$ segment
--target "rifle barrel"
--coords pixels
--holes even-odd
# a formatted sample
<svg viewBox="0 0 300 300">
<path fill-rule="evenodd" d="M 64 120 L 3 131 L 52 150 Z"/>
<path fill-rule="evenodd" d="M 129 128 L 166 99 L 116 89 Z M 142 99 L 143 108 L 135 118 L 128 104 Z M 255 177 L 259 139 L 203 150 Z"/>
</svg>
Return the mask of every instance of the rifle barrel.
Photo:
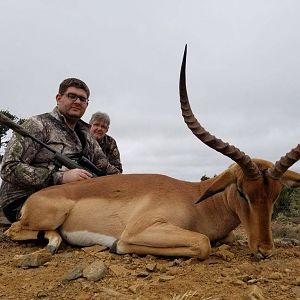
<svg viewBox="0 0 300 300">
<path fill-rule="evenodd" d="M 94 176 L 100 174 L 101 172 L 97 167 L 90 162 L 89 161 L 90 165 L 86 165 L 87 163 L 85 162 L 85 166 L 82 166 L 74 161 L 68 157 L 58 152 L 43 142 L 33 136 L 28 132 L 20 125 L 16 123 L 2 113 L 0 113 L 0 123 L 8 127 L 14 131 L 25 137 L 29 137 L 30 138 L 34 141 L 41 145 L 48 150 L 54 154 L 54 158 L 69 169 L 79 168 L 81 169 L 85 169 L 92 173 Z M 94 168 L 91 168 L 91 164 L 92 166 Z"/>
</svg>

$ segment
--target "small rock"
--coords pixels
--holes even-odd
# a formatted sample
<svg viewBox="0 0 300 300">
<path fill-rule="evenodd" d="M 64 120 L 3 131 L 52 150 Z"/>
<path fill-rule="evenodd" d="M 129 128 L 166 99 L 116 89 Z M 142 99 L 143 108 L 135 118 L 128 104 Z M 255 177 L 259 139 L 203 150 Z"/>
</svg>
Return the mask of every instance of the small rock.
<svg viewBox="0 0 300 300">
<path fill-rule="evenodd" d="M 137 277 L 144 277 L 144 278 L 148 276 L 150 274 L 148 272 L 144 271 L 140 272 L 137 274 Z"/>
<path fill-rule="evenodd" d="M 172 261 L 167 264 L 168 267 L 179 266 L 181 265 L 182 261 L 181 259 L 176 259 Z"/>
<path fill-rule="evenodd" d="M 246 282 L 249 284 L 253 284 L 258 282 L 258 280 L 256 279 L 251 279 Z"/>
<path fill-rule="evenodd" d="M 163 276 L 160 276 L 158 281 L 160 282 L 164 282 L 169 281 L 175 278 L 175 276 L 161 275 Z"/>
<path fill-rule="evenodd" d="M 155 263 L 150 263 L 152 264 L 147 264 L 146 266 L 146 270 L 150 272 L 154 272 L 157 271 L 157 264 Z"/>
<path fill-rule="evenodd" d="M 182 264 L 183 260 L 182 258 L 179 258 L 174 260 L 174 265 L 180 266 Z"/>
<path fill-rule="evenodd" d="M 65 283 L 69 281 L 74 280 L 78 278 L 82 277 L 83 273 L 83 269 L 87 266 L 83 264 L 81 264 L 76 266 L 67 273 L 62 277 L 62 282 Z"/>
<path fill-rule="evenodd" d="M 38 298 L 43 298 L 48 296 L 48 294 L 47 293 L 43 291 L 39 291 L 39 293 L 38 291 L 36 295 L 37 297 Z"/>
<path fill-rule="evenodd" d="M 106 265 L 101 261 L 96 261 L 94 262 L 83 269 L 82 275 L 87 279 L 93 281 L 97 281 L 103 278 L 108 272 Z"/>
<path fill-rule="evenodd" d="M 13 263 L 15 266 L 24 268 L 37 267 L 44 265 L 47 262 L 51 260 L 52 256 L 47 250 L 42 249 L 42 250 L 34 252 L 29 254 L 23 255 L 16 255 L 13 259 Z"/>
<path fill-rule="evenodd" d="M 258 286 L 254 285 L 250 287 L 247 292 L 245 296 L 244 294 L 243 300 L 263 300 L 265 299 L 263 295 L 262 291 Z"/>
</svg>

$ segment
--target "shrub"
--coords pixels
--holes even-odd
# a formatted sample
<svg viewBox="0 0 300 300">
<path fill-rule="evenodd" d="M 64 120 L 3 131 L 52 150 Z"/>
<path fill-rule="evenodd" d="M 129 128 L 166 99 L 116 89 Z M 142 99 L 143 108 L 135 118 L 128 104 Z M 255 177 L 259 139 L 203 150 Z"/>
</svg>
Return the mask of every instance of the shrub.
<svg viewBox="0 0 300 300">
<path fill-rule="evenodd" d="M 280 194 L 277 200 L 274 205 L 273 216 L 273 218 L 277 218 L 280 214 L 281 215 L 288 217 L 298 217 L 300 214 L 300 188 L 294 189 L 286 187 L 285 187 Z"/>
</svg>

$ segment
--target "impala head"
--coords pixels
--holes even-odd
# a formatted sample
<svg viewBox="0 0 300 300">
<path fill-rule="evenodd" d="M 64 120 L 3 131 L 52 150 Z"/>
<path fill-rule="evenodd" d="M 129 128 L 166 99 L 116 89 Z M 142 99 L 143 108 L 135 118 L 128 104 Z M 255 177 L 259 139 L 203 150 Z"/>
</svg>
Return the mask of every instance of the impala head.
<svg viewBox="0 0 300 300">
<path fill-rule="evenodd" d="M 193 114 L 189 102 L 186 88 L 185 71 L 187 47 L 185 49 L 180 76 L 180 98 L 182 113 L 185 122 L 194 135 L 204 143 L 213 149 L 232 159 L 235 163 L 225 171 L 214 179 L 213 183 L 204 193 L 196 203 L 203 201 L 220 192 L 225 191 L 228 201 L 231 201 L 240 220 L 247 231 L 249 247 L 252 252 L 264 257 L 268 257 L 272 255 L 273 249 L 273 243 L 271 229 L 271 218 L 273 210 L 273 206 L 281 191 L 284 185 L 291 187 L 296 187 L 300 186 L 300 174 L 287 169 L 300 159 L 300 144 L 278 160 L 274 165 L 267 161 L 259 159 L 252 159 L 247 155 L 234 146 L 224 142 L 212 135 L 201 126 Z"/>
</svg>

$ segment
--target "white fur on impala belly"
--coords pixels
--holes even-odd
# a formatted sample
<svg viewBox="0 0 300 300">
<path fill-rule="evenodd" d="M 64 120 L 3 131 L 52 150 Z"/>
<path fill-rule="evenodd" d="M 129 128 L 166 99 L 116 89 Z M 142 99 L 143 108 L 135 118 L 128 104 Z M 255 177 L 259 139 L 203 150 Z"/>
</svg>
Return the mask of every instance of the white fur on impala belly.
<svg viewBox="0 0 300 300">
<path fill-rule="evenodd" d="M 111 247 L 114 242 L 117 241 L 115 237 L 93 232 L 84 231 L 80 231 L 68 232 L 61 229 L 60 231 L 62 238 L 68 242 L 68 243 L 79 246 L 90 246 L 98 244 L 100 244 L 107 247 Z"/>
</svg>

